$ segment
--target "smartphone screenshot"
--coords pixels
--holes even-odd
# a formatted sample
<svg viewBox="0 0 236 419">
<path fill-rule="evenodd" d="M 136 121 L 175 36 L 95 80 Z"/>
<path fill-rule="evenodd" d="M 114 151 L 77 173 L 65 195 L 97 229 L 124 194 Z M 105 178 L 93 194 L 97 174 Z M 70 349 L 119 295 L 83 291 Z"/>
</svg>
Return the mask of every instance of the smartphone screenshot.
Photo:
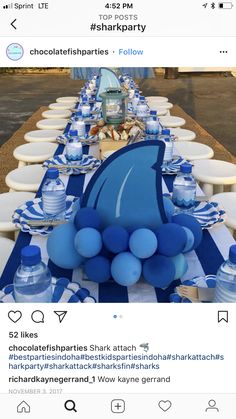
<svg viewBox="0 0 236 419">
<path fill-rule="evenodd" d="M 131 419 L 155 418 L 194 419 L 210 418 L 233 419 L 236 414 L 235 368 L 236 282 L 236 92 L 235 1 L 229 2 L 139 0 L 120 2 L 93 1 L 87 2 L 49 0 L 45 2 L 21 0 L 17 2 L 0 2 L 0 311 L 1 327 L 0 350 L 0 399 L 2 415 L 7 419 L 54 417 L 58 419 L 91 417 Z"/>
</svg>

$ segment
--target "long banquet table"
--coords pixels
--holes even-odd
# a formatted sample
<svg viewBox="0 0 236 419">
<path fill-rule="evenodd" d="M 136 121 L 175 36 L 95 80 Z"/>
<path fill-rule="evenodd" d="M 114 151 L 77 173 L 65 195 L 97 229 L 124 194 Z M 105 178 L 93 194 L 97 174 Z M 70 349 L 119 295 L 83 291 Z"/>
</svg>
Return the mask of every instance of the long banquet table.
<svg viewBox="0 0 236 419">
<path fill-rule="evenodd" d="M 49 258 L 47 253 L 46 244 L 47 238 L 37 235 L 32 236 L 31 234 L 21 232 L 16 242 L 15 246 L 2 274 L 0 281 L 0 289 L 7 285 L 12 283 L 15 272 L 20 263 L 20 254 L 23 247 L 30 244 L 34 244 L 40 246 L 43 260 L 48 266 L 53 276 L 57 278 L 65 277 L 73 281 L 78 281 L 82 287 L 89 289 L 91 295 L 100 303 L 128 303 L 142 302 L 145 303 L 169 302 L 169 296 L 181 282 L 180 280 L 173 281 L 169 287 L 164 290 L 159 288 L 155 288 L 141 280 L 136 284 L 130 287 L 124 287 L 119 285 L 112 280 L 101 284 L 94 283 L 85 278 L 81 269 L 69 270 L 60 268 L 53 263 Z M 210 274 L 216 274 L 217 269 L 228 256 L 228 252 L 230 245 L 234 243 L 234 239 L 228 229 L 223 225 L 218 225 L 209 230 L 203 230 L 203 239 L 198 249 L 187 254 L 188 270 L 181 280 L 191 279 L 197 276 L 202 276 Z M 94 172 L 91 172 L 85 175 L 72 176 L 60 175 L 66 187 L 67 195 L 73 195 L 79 198 L 83 193 Z M 173 186 L 174 176 L 163 175 L 162 183 L 163 193 L 172 192 Z M 83 148 L 84 154 L 91 154 L 98 158 L 99 156 L 99 145 L 89 146 Z M 55 155 L 62 154 L 64 150 L 64 145 L 58 145 Z M 64 132 L 69 132 L 70 126 L 69 122 Z M 37 193 L 37 197 L 41 196 L 41 185 Z M 197 195 L 201 194 L 200 188 L 198 187 Z"/>
</svg>

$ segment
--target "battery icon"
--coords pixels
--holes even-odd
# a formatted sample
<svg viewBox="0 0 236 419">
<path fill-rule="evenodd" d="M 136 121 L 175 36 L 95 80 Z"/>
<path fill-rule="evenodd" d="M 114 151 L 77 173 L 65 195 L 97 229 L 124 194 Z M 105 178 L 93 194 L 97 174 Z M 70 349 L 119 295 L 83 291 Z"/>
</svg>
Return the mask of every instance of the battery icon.
<svg viewBox="0 0 236 419">
<path fill-rule="evenodd" d="M 231 2 L 223 2 L 219 3 L 219 8 L 222 9 L 232 9 L 233 7 L 233 3 Z"/>
</svg>

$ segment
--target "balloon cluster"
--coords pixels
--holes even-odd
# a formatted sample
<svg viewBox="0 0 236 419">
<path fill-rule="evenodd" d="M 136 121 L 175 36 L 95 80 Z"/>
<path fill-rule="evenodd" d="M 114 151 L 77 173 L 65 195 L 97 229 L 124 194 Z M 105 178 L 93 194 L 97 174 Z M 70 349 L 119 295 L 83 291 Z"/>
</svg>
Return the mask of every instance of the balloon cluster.
<svg viewBox="0 0 236 419">
<path fill-rule="evenodd" d="M 77 211 L 73 221 L 55 228 L 48 239 L 47 248 L 51 260 L 60 267 L 68 269 L 75 269 L 82 265 L 87 276 L 90 280 L 99 283 L 105 282 L 112 278 L 119 284 L 125 286 L 130 286 L 134 284 L 143 276 L 148 283 L 155 287 L 165 288 L 174 280 L 182 277 L 188 268 L 185 253 L 195 249 L 199 246 L 202 238 L 202 228 L 196 219 L 190 215 L 183 214 L 173 215 L 174 208 L 166 201 L 165 208 L 169 222 L 162 225 L 155 231 L 147 228 L 139 228 L 129 231 L 120 225 L 111 225 L 104 229 L 101 228 L 101 221 L 98 211 L 92 208 L 82 208 Z"/>
</svg>

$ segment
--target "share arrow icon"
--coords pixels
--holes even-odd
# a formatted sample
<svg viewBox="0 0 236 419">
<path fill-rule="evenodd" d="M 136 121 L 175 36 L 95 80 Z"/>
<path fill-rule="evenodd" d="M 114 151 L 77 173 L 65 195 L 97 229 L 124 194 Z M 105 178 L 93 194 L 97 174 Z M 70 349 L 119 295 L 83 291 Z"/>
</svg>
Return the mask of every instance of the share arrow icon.
<svg viewBox="0 0 236 419">
<path fill-rule="evenodd" d="M 62 322 L 64 319 L 67 313 L 67 311 L 54 311 L 54 313 L 58 316 L 60 324 L 61 322 L 62 324 Z"/>
</svg>

